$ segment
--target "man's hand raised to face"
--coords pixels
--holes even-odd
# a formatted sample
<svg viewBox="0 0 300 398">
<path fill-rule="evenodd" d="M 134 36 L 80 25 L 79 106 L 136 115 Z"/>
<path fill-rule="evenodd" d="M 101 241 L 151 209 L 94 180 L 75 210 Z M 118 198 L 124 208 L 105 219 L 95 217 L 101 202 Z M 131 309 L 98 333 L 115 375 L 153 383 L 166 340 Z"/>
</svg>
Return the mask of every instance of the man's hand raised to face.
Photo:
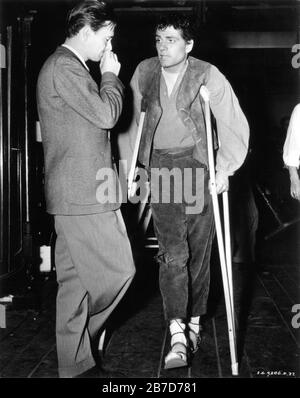
<svg viewBox="0 0 300 398">
<path fill-rule="evenodd" d="M 102 57 L 100 64 L 100 70 L 102 74 L 106 72 L 111 72 L 118 76 L 120 69 L 121 66 L 118 60 L 117 56 L 113 51 L 109 50 L 105 50 Z"/>
</svg>

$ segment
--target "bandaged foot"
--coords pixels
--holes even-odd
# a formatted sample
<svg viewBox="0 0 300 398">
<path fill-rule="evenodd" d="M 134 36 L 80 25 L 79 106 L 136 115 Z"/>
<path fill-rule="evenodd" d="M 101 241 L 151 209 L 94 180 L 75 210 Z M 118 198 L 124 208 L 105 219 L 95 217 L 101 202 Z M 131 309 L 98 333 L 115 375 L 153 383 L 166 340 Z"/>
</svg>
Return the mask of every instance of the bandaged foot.
<svg viewBox="0 0 300 398">
<path fill-rule="evenodd" d="M 185 330 L 186 326 L 181 319 L 175 319 L 170 322 L 169 328 L 171 336 L 171 349 L 165 358 L 165 369 L 169 369 L 187 366 L 187 340 L 185 334 Z"/>
</svg>

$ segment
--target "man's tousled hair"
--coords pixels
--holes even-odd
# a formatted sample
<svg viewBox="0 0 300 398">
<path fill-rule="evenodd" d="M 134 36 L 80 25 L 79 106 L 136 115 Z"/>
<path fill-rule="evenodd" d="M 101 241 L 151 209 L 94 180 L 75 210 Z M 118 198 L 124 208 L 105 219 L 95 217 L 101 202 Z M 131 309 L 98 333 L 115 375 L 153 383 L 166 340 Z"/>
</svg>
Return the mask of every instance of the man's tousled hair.
<svg viewBox="0 0 300 398">
<path fill-rule="evenodd" d="M 86 0 L 80 2 L 70 10 L 67 17 L 66 30 L 66 36 L 69 38 L 76 35 L 85 25 L 89 25 L 94 32 L 98 31 L 101 28 L 110 24 L 114 26 L 116 25 L 115 17 L 112 9 L 104 2 L 96 0 Z"/>
<path fill-rule="evenodd" d="M 173 27 L 181 32 L 183 39 L 187 42 L 195 38 L 195 26 L 194 22 L 190 17 L 185 14 L 172 13 L 165 15 L 161 16 L 156 23 L 155 30 L 164 30 L 168 27 Z"/>
</svg>

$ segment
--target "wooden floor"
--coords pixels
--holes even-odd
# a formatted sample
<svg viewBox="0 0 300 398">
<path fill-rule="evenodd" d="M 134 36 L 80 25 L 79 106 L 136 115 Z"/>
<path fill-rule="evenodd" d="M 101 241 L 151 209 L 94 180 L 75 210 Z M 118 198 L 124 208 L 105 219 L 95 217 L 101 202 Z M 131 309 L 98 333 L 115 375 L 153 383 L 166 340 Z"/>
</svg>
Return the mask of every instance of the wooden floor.
<svg viewBox="0 0 300 398">
<path fill-rule="evenodd" d="M 287 229 L 263 244 L 260 262 L 256 267 L 245 264 L 233 264 L 233 269 L 240 378 L 298 378 L 300 374 L 300 318 L 292 307 L 298 304 L 298 315 L 300 311 L 300 273 L 298 261 L 300 250 L 299 234 L 296 226 Z M 173 370 L 163 370 L 163 360 L 169 345 L 162 310 L 162 305 L 157 283 L 157 268 L 153 260 L 153 249 L 140 255 L 136 278 L 127 295 L 112 318 L 108 331 L 113 331 L 109 336 L 104 365 L 103 378 L 232 378 L 226 315 L 219 266 L 217 262 L 212 261 L 211 293 L 209 299 L 209 310 L 204 322 L 204 329 L 202 345 L 192 361 L 190 367 Z M 55 339 L 55 300 L 56 290 L 55 273 L 38 277 L 27 291 L 15 296 L 13 304 L 7 306 L 7 327 L 0 330 L 0 378 L 58 378 Z"/>
</svg>

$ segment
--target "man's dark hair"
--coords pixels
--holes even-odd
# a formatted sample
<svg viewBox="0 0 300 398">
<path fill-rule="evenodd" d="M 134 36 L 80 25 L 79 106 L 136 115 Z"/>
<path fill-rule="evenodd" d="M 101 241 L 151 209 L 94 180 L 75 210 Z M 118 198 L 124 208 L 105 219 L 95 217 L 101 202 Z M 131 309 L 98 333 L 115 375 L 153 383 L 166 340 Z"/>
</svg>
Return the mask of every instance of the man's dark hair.
<svg viewBox="0 0 300 398">
<path fill-rule="evenodd" d="M 156 32 L 158 30 L 164 30 L 168 27 L 174 27 L 174 29 L 181 31 L 182 36 L 185 41 L 189 41 L 194 39 L 195 35 L 195 26 L 191 18 L 184 14 L 174 14 L 170 14 L 164 15 L 160 17 L 156 24 L 155 28 Z"/>
<path fill-rule="evenodd" d="M 66 36 L 69 38 L 76 35 L 80 30 L 80 29 L 86 25 L 89 25 L 94 32 L 98 31 L 101 28 L 110 24 L 116 25 L 115 18 L 112 9 L 104 2 L 96 0 L 85 0 L 77 4 L 74 8 L 70 10 L 67 17 L 66 32 Z"/>
</svg>

